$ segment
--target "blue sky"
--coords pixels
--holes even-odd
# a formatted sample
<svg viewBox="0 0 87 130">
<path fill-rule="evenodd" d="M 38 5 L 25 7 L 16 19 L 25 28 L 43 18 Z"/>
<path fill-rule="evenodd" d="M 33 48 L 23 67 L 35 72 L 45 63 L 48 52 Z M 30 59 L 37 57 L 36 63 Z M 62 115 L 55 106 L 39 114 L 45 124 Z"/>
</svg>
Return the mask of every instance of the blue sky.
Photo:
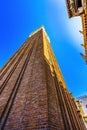
<svg viewBox="0 0 87 130">
<path fill-rule="evenodd" d="M 68 88 L 71 93 L 76 97 L 82 96 L 87 94 L 87 66 L 85 63 L 84 59 L 80 56 L 80 52 L 84 53 L 84 49 L 79 45 L 84 42 L 83 41 L 83 37 L 79 32 L 80 29 L 81 31 L 81 21 L 80 17 L 69 19 L 67 13 L 65 2 L 65 0 L 14 0 L 4 0 L 2 1 L 0 0 L 0 66 L 1 68 L 23 43 L 28 37 L 30 34 L 32 32 L 38 28 L 42 25 L 44 26 L 49 36 L 54 53 L 59 64 Z"/>
</svg>

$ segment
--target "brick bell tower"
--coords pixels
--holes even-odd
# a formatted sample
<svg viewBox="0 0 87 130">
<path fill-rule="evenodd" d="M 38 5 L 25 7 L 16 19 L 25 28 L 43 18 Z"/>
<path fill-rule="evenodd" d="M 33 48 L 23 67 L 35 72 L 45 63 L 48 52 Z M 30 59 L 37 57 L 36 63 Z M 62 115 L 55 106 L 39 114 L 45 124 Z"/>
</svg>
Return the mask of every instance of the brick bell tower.
<svg viewBox="0 0 87 130">
<path fill-rule="evenodd" d="M 0 71 L 0 130 L 86 130 L 84 123 L 79 111 L 78 110 L 73 97 L 72 96 L 68 91 L 61 72 L 51 48 L 49 39 L 43 27 L 42 27 L 36 31 L 30 35 L 30 36 L 21 47 L 14 55 L 4 66 Z"/>
</svg>

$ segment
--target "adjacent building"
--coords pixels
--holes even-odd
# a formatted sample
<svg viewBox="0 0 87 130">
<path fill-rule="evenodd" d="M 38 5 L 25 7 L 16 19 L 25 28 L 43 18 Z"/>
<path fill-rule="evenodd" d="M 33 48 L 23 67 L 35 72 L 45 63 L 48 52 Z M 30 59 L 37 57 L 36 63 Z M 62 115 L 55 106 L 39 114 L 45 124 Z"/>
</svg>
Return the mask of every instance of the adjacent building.
<svg viewBox="0 0 87 130">
<path fill-rule="evenodd" d="M 87 96 L 83 96 L 76 99 L 76 100 L 78 108 L 80 111 L 84 120 L 86 124 L 87 127 Z"/>
<path fill-rule="evenodd" d="M 80 53 L 83 58 L 85 59 L 87 65 L 87 0 L 66 0 L 67 9 L 69 17 L 70 18 L 74 17 L 81 16 L 82 22 L 82 30 L 78 31 L 83 35 L 84 41 L 84 43 L 81 43 L 81 45 L 85 50 L 85 54 Z"/>
</svg>

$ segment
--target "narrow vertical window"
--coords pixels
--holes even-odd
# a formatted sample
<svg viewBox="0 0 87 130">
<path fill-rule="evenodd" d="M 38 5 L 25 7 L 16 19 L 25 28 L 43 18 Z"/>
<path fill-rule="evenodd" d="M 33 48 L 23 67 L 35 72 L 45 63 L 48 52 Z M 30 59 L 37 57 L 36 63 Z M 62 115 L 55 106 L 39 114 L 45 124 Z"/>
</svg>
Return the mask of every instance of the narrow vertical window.
<svg viewBox="0 0 87 130">
<path fill-rule="evenodd" d="M 86 103 L 86 107 L 87 109 L 87 105 Z"/>
<path fill-rule="evenodd" d="M 77 4 L 78 8 L 82 7 L 82 0 L 77 0 Z"/>
</svg>

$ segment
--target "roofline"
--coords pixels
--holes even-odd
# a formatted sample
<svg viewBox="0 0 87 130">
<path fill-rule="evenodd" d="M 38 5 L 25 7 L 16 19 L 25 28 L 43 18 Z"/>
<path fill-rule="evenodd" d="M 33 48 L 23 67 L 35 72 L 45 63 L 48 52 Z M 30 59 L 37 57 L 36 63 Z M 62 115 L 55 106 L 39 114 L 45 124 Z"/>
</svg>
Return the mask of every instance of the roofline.
<svg viewBox="0 0 87 130">
<path fill-rule="evenodd" d="M 40 28 L 30 34 L 29 37 L 33 36 L 35 34 L 39 31 L 42 30 L 45 34 L 47 38 L 49 41 L 50 43 L 50 40 L 48 34 L 47 34 L 45 29 L 44 26 L 41 26 Z"/>
</svg>

